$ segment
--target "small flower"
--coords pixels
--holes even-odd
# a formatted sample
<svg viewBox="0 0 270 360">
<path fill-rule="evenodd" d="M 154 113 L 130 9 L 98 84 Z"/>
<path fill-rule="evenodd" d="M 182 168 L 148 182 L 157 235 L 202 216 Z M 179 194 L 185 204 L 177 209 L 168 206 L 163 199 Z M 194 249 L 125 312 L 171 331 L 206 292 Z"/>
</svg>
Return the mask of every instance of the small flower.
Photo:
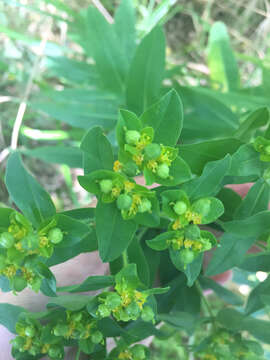
<svg viewBox="0 0 270 360">
<path fill-rule="evenodd" d="M 117 160 L 114 162 L 113 169 L 115 172 L 118 172 L 122 169 L 123 165 L 119 160 Z"/>
</svg>

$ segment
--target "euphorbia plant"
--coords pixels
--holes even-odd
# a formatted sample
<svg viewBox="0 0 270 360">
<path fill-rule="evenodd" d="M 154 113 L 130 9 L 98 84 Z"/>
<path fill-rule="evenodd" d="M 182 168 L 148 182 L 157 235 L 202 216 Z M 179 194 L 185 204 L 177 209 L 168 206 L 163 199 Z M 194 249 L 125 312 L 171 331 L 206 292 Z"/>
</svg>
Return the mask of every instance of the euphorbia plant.
<svg viewBox="0 0 270 360">
<path fill-rule="evenodd" d="M 51 359 L 64 359 L 64 347 L 78 347 L 77 360 L 83 352 L 93 359 L 125 359 L 142 360 L 150 357 L 150 349 L 137 343 L 151 335 L 167 338 L 172 334 L 155 327 L 163 321 L 187 332 L 190 337 L 199 327 L 204 328 L 205 336 L 186 348 L 198 359 L 263 359 L 263 351 L 259 343 L 242 335 L 242 330 L 264 342 L 270 342 L 270 326 L 268 321 L 255 319 L 249 315 L 269 303 L 268 278 L 250 294 L 244 313 L 230 307 L 222 308 L 217 314 L 202 291 L 210 287 L 226 304 L 237 306 L 243 305 L 242 298 L 218 284 L 208 277 L 236 266 L 251 270 L 268 270 L 269 252 L 245 256 L 246 251 L 256 242 L 266 249 L 261 241 L 267 240 L 270 229 L 270 213 L 267 209 L 269 194 L 267 163 L 267 142 L 257 138 L 254 145 L 242 145 L 237 152 L 213 161 L 205 161 L 204 154 L 197 154 L 204 170 L 190 171 L 194 165 L 187 155 L 187 149 L 181 145 L 181 133 L 183 121 L 182 105 L 179 95 L 173 90 L 166 94 L 139 116 L 127 110 L 120 109 L 116 132 L 119 153 L 115 154 L 101 127 L 92 127 L 82 140 L 81 146 L 85 175 L 78 178 L 81 186 L 97 197 L 96 209 L 84 208 L 57 214 L 49 196 L 25 169 L 18 153 L 14 152 L 7 162 L 6 185 L 12 199 L 21 212 L 6 207 L 0 210 L 0 283 L 3 290 L 18 293 L 26 287 L 51 297 L 45 311 L 36 314 L 8 304 L 0 304 L 0 322 L 17 335 L 12 341 L 12 353 L 15 359 L 39 359 L 46 355 Z M 82 252 L 97 250 L 103 262 L 109 262 L 111 275 L 89 276 L 83 283 L 59 288 L 49 267 L 62 262 Z M 232 182 L 243 182 L 251 177 L 256 181 L 243 201 L 236 193 L 223 186 Z M 237 160 L 247 151 L 252 154 L 253 164 L 242 172 L 237 167 Z M 219 245 L 205 273 L 202 268 L 204 253 L 214 248 Z M 115 347 L 109 352 L 106 345 L 108 338 L 115 338 Z M 215 239 L 214 230 L 220 230 L 225 233 L 220 240 Z M 136 183 L 138 174 L 145 178 L 145 186 Z M 73 294 L 99 289 L 96 295 Z M 63 291 L 70 294 L 61 295 Z"/>
</svg>

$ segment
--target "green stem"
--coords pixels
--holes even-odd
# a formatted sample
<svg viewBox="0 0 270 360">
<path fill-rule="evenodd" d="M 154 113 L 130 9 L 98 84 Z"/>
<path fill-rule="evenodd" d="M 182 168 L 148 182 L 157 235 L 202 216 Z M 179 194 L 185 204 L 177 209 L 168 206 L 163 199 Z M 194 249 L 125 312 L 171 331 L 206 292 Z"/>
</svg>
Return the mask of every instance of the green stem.
<svg viewBox="0 0 270 360">
<path fill-rule="evenodd" d="M 216 328 L 215 319 L 214 313 L 213 313 L 210 305 L 208 301 L 207 300 L 206 296 L 205 296 L 201 287 L 198 280 L 197 282 L 196 280 L 195 285 L 200 295 L 205 308 L 207 311 L 212 320 L 212 321 L 214 328 Z"/>
<path fill-rule="evenodd" d="M 123 262 L 123 266 L 126 267 L 127 266 L 129 262 L 128 261 L 128 257 L 127 250 L 125 250 L 122 255 Z"/>
<path fill-rule="evenodd" d="M 148 228 L 144 228 L 144 230 L 143 228 L 137 236 L 139 243 L 146 232 L 147 232 Z"/>
<path fill-rule="evenodd" d="M 81 352 L 81 351 L 82 350 L 78 349 L 75 360 L 79 360 Z"/>
</svg>

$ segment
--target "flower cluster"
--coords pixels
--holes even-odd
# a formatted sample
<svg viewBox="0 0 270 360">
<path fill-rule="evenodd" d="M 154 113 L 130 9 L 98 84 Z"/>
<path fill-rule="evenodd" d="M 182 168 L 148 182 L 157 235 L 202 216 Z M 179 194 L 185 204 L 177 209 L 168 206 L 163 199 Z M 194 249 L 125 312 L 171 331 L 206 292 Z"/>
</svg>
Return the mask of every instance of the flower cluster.
<svg viewBox="0 0 270 360">
<path fill-rule="evenodd" d="M 40 257 L 50 257 L 54 250 L 54 246 L 63 240 L 63 232 L 56 226 L 56 222 L 54 220 L 38 231 L 34 230 L 31 223 L 21 214 L 15 211 L 10 214 L 10 224 L 0 235 L 0 275 L 7 277 L 9 279 L 10 287 L 15 291 L 21 291 L 27 286 L 38 292 L 43 278 L 35 268 L 35 263 L 38 262 Z"/>
<path fill-rule="evenodd" d="M 265 162 L 269 162 L 270 160 L 270 140 L 265 138 L 266 137 L 258 136 L 255 140 L 253 145 L 254 145 L 255 150 L 260 153 L 260 160 Z"/>
<path fill-rule="evenodd" d="M 51 360 L 64 359 L 64 344 L 69 340 L 77 340 L 79 343 L 81 348 L 87 347 L 88 351 L 90 347 L 94 348 L 98 344 L 103 344 L 104 342 L 102 333 L 97 329 L 97 321 L 90 316 L 87 311 L 83 310 L 81 311 L 67 311 L 62 315 L 60 320 L 55 321 L 46 325 L 41 324 L 39 321 L 27 316 L 16 324 L 17 337 L 11 341 L 12 345 L 12 350 L 15 357 L 20 353 L 27 354 L 34 356 L 43 355 L 43 356 L 48 355 Z"/>
<path fill-rule="evenodd" d="M 95 180 L 99 184 L 99 188 L 101 193 L 101 200 L 107 203 L 111 202 L 116 201 L 117 208 L 120 210 L 122 215 L 124 219 L 130 219 L 134 217 L 139 213 L 144 213 L 148 212 L 151 213 L 152 209 L 152 203 L 154 196 L 154 194 L 143 186 L 138 185 L 133 181 L 128 180 L 124 175 L 117 174 L 108 174 L 108 177 L 100 180 Z M 109 176 L 111 175 L 111 179 Z"/>
<path fill-rule="evenodd" d="M 135 345 L 131 347 L 117 347 L 113 349 L 108 358 L 108 360 L 143 360 L 148 358 L 147 354 L 148 350 L 145 346 L 138 344 Z"/>
<path fill-rule="evenodd" d="M 264 352 L 260 345 L 257 342 L 248 340 L 242 338 L 241 334 L 233 334 L 224 329 L 219 329 L 218 332 L 206 339 L 204 343 L 203 349 L 196 353 L 196 358 L 203 360 L 261 360 L 264 358 L 262 356 Z"/>
<path fill-rule="evenodd" d="M 123 164 L 119 161 L 115 162 L 114 171 L 122 171 L 131 177 L 143 172 L 148 175 L 146 176 L 152 180 L 150 182 L 158 181 L 158 179 L 164 180 L 172 178 L 170 174 L 170 168 L 172 163 L 176 158 L 178 153 L 178 149 L 153 142 L 154 136 L 154 129 L 151 127 L 147 127 L 140 130 L 129 130 L 124 126 L 124 143 L 122 147 L 126 156 L 121 156 L 124 159 Z"/>
</svg>

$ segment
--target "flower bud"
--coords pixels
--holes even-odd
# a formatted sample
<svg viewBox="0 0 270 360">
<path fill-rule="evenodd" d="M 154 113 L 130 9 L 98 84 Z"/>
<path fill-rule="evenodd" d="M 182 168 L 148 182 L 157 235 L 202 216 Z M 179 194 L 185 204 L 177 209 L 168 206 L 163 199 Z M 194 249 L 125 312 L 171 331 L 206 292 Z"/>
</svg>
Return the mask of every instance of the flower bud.
<svg viewBox="0 0 270 360">
<path fill-rule="evenodd" d="M 101 332 L 97 330 L 98 331 L 96 331 L 92 334 L 91 339 L 94 344 L 98 344 L 103 340 L 103 336 Z"/>
<path fill-rule="evenodd" d="M 107 194 L 111 192 L 112 188 L 113 185 L 112 180 L 108 179 L 105 179 L 100 181 L 100 186 L 101 192 Z"/>
<path fill-rule="evenodd" d="M 63 231 L 62 233 L 61 229 L 57 228 L 54 228 L 50 230 L 48 234 L 48 239 L 51 243 L 56 244 L 60 243 L 63 239 Z"/>
<path fill-rule="evenodd" d="M 185 202 L 183 201 L 177 201 L 173 208 L 175 212 L 177 215 L 181 215 L 185 213 L 187 209 L 187 206 Z"/>
<path fill-rule="evenodd" d="M 158 158 L 161 154 L 161 148 L 159 144 L 153 143 L 147 145 L 144 150 L 145 156 L 147 160 L 153 160 Z"/>
<path fill-rule="evenodd" d="M 127 144 L 134 145 L 136 145 L 139 140 L 141 135 L 140 134 L 138 131 L 134 130 L 128 130 L 125 135 L 125 139 Z"/>
<path fill-rule="evenodd" d="M 150 212 L 152 207 L 151 201 L 145 198 L 141 200 L 141 202 L 138 207 L 138 211 L 139 213 Z"/>
<path fill-rule="evenodd" d="M 4 247 L 5 248 L 11 248 L 13 246 L 15 242 L 15 238 L 8 232 L 3 232 L 0 236 L 0 246 Z"/>
<path fill-rule="evenodd" d="M 184 249 L 180 251 L 179 255 L 181 260 L 185 265 L 189 264 L 194 261 L 195 255 L 192 250 L 186 249 Z"/>
<path fill-rule="evenodd" d="M 117 199 L 117 206 L 119 210 L 128 210 L 130 207 L 132 203 L 132 199 L 129 195 L 125 194 L 121 194 Z"/>
<path fill-rule="evenodd" d="M 35 326 L 27 326 L 25 329 L 25 334 L 27 337 L 31 337 L 31 338 L 35 336 L 36 332 L 35 328 L 33 327 Z"/>
<path fill-rule="evenodd" d="M 12 284 L 13 289 L 18 292 L 22 291 L 27 285 L 27 281 L 21 276 L 15 275 L 11 282 Z"/>
<path fill-rule="evenodd" d="M 169 167 L 166 163 L 162 163 L 164 164 L 159 165 L 157 169 L 157 174 L 160 178 L 165 179 L 167 179 L 169 176 Z"/>
<path fill-rule="evenodd" d="M 143 321 L 148 322 L 152 321 L 154 318 L 154 313 L 151 307 L 149 306 L 144 306 L 142 310 L 141 317 Z"/>
</svg>

